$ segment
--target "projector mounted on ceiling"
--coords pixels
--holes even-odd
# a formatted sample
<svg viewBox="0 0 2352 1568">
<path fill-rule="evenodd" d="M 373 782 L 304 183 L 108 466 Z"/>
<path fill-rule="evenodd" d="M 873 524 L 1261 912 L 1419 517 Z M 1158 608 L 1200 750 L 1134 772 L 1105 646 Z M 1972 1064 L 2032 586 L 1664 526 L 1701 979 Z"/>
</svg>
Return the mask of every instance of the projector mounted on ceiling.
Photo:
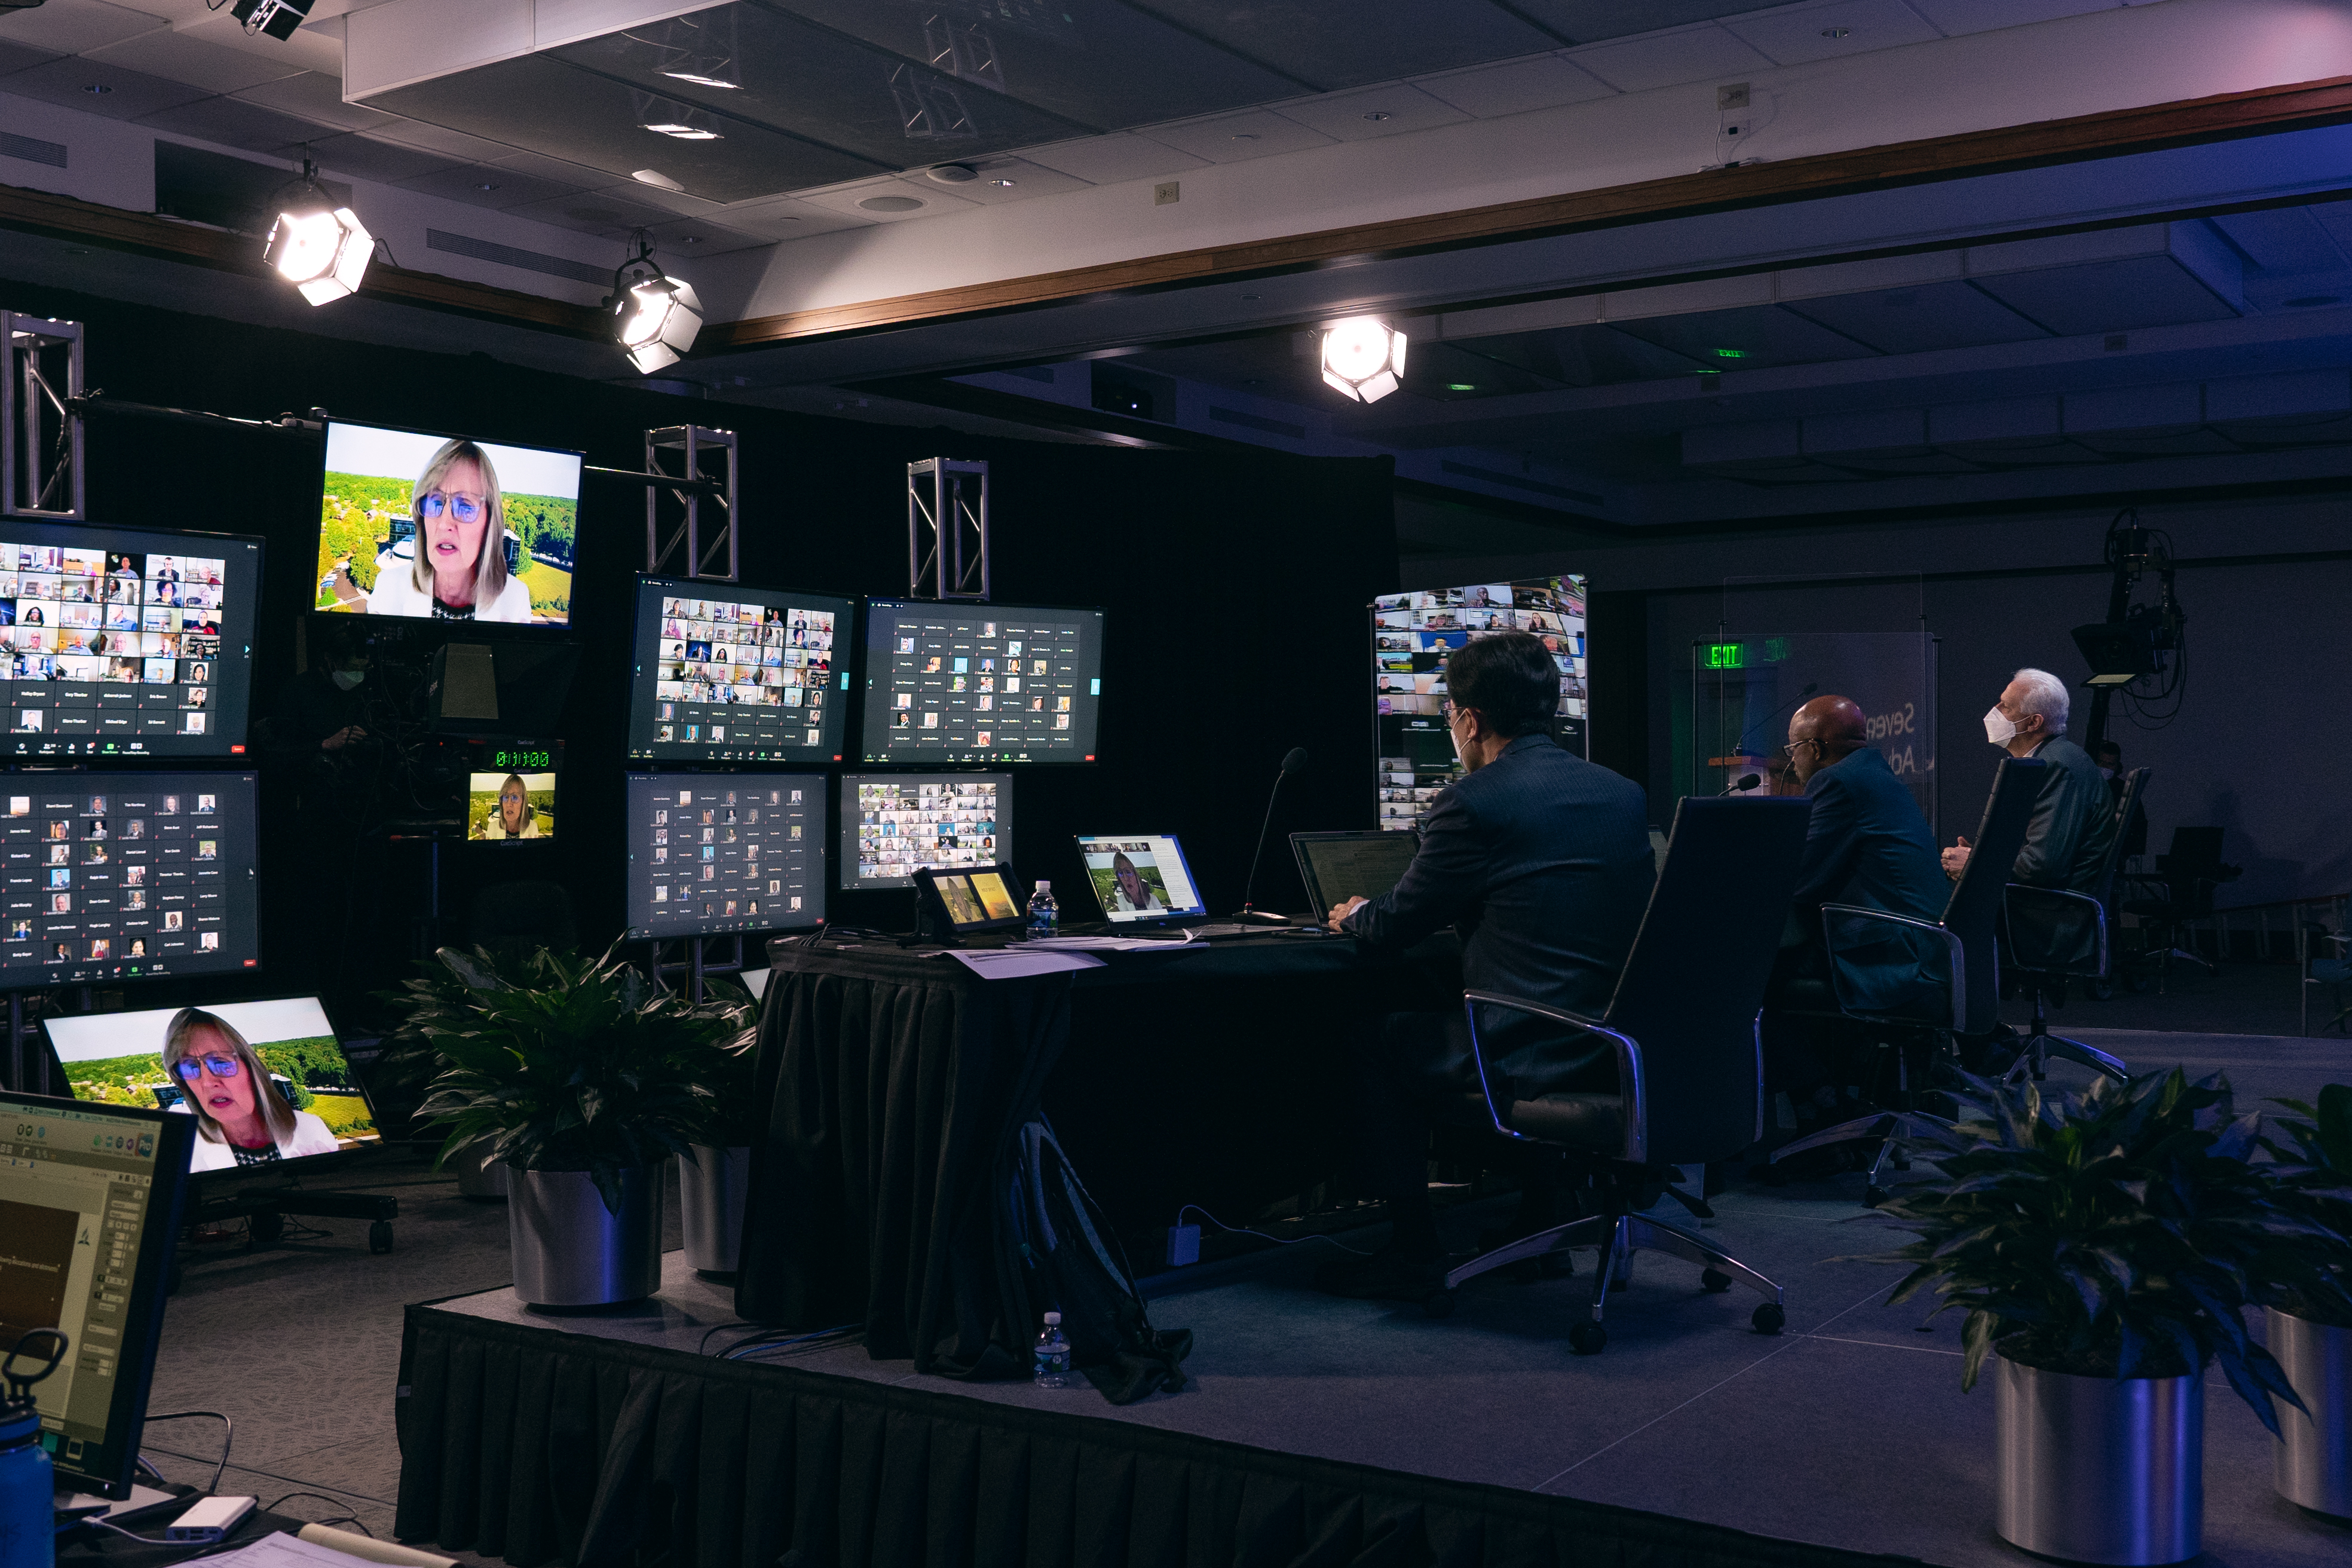
<svg viewBox="0 0 2352 1568">
<path fill-rule="evenodd" d="M 232 14 L 248 34 L 263 34 L 284 42 L 306 21 L 315 0 L 236 0 Z"/>
</svg>

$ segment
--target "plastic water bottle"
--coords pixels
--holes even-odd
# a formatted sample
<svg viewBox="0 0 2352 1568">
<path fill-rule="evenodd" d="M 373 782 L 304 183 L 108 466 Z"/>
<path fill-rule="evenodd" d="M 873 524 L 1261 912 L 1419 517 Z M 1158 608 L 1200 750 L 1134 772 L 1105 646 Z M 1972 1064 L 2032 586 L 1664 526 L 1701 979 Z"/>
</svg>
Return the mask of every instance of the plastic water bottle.
<svg viewBox="0 0 2352 1568">
<path fill-rule="evenodd" d="M 29 1398 L 0 1398 L 0 1568 L 51 1568 L 54 1562 L 53 1471 L 51 1458 L 42 1444 L 38 1410 Z M 1039 1365 L 1044 1368 L 1042 1343 Z"/>
<path fill-rule="evenodd" d="M 1028 921 L 1026 933 L 1030 938 L 1051 937 L 1056 933 L 1058 922 L 1057 904 L 1050 892 L 1050 881 L 1040 880 L 1035 885 L 1027 905 Z M 1057 1315 L 1049 1315 L 1049 1321 L 1058 1321 Z"/>
<path fill-rule="evenodd" d="M 1040 1389 L 1059 1389 L 1066 1386 L 1071 1348 L 1060 1331 L 1061 1314 L 1055 1310 L 1044 1313 L 1045 1326 L 1035 1343 L 1034 1354 L 1034 1384 Z"/>
</svg>

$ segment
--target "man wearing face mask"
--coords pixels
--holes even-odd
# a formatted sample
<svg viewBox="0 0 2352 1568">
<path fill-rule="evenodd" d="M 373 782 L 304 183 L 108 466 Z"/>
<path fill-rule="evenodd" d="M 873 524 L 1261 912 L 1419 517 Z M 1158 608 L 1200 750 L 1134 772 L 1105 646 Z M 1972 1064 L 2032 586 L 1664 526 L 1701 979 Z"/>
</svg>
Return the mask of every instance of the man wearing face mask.
<svg viewBox="0 0 2352 1568">
<path fill-rule="evenodd" d="M 272 727 L 274 748 L 303 758 L 322 757 L 331 762 L 343 762 L 370 740 L 363 723 L 367 706 L 368 652 L 355 624 L 320 617 L 311 639 L 310 667 L 283 688 Z"/>
<path fill-rule="evenodd" d="M 1478 1089 L 1458 994 L 1465 986 L 1539 1002 L 1595 1018 L 1604 1013 L 1654 881 L 1644 792 L 1634 784 L 1559 747 L 1549 731 L 1560 698 L 1559 668 L 1537 637 L 1514 631 L 1472 640 L 1446 658 L 1450 731 L 1466 774 L 1439 795 L 1423 823 L 1418 852 L 1394 888 L 1376 900 L 1342 896 L 1328 913 L 1328 925 L 1391 962 L 1449 925 L 1460 934 L 1460 980 L 1433 1011 L 1390 1014 L 1376 1041 L 1354 1057 L 1355 1143 L 1364 1188 L 1384 1201 L 1393 1230 L 1389 1245 L 1370 1258 L 1318 1269 L 1318 1287 L 1349 1297 L 1421 1296 L 1444 1259 L 1425 1184 L 1430 1100 Z M 1559 1028 L 1520 1014 L 1480 1021 L 1490 1056 L 1521 1096 L 1564 1087 L 1555 1078 L 1582 1071 L 1589 1037 L 1562 1041 Z M 1550 1224 L 1549 1190 L 1526 1173 L 1516 1235 Z"/>
<path fill-rule="evenodd" d="M 2025 668 L 2017 671 L 1983 722 L 1989 742 L 2021 758 L 2035 758 L 2048 765 L 2025 840 L 2009 878 L 2013 883 L 2089 893 L 2095 889 L 2100 864 L 2116 830 L 2107 783 L 2088 754 L 2064 735 L 2070 702 L 2065 684 L 2046 671 Z M 1940 857 L 1946 874 L 1957 881 L 1967 868 L 1971 849 L 1963 837 Z"/>
</svg>

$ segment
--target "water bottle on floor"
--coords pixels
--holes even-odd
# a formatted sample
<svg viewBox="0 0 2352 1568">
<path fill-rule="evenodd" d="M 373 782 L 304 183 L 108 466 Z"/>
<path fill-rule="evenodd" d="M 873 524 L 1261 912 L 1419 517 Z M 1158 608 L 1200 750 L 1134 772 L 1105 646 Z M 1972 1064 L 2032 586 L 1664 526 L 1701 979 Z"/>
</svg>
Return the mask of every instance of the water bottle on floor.
<svg viewBox="0 0 2352 1568">
<path fill-rule="evenodd" d="M 1061 1331 L 1061 1313 L 1048 1310 L 1044 1316 L 1045 1328 L 1036 1341 L 1034 1354 L 1034 1384 L 1040 1389 L 1066 1388 L 1071 1350 Z"/>
<path fill-rule="evenodd" d="M 1054 936 L 1057 931 L 1058 917 L 1057 904 L 1050 892 L 1050 881 L 1041 880 L 1035 884 L 1027 905 L 1028 922 L 1025 934 L 1033 938 Z"/>
</svg>

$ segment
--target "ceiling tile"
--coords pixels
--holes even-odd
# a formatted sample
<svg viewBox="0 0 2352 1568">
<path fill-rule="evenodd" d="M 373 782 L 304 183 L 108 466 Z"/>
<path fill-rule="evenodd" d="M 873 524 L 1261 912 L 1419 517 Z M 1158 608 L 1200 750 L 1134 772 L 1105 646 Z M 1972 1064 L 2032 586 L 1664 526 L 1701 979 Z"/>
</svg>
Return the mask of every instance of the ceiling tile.
<svg viewBox="0 0 2352 1568">
<path fill-rule="evenodd" d="M 979 204 L 922 179 L 878 181 L 804 195 L 803 199 L 819 207 L 887 223 L 971 207 Z M 887 211 L 863 205 L 877 199 L 885 201 L 913 200 L 921 203 L 919 207 Z"/>
<path fill-rule="evenodd" d="M 92 1 L 79 5 L 45 5 L 34 10 L 16 12 L 0 19 L 0 38 L 63 54 L 77 54 L 166 27 L 163 19 L 130 9 Z"/>
<path fill-rule="evenodd" d="M 1976 284 L 2021 313 L 2063 336 L 2124 331 L 2137 328 L 2234 319 L 2237 313 L 2169 255 L 2147 257 L 1982 279 Z"/>
<path fill-rule="evenodd" d="M 1724 20 L 1721 26 L 1783 66 L 1936 40 L 1942 36 L 1901 0 L 1824 0 L 1823 4 Z"/>
<path fill-rule="evenodd" d="M 610 175 L 572 161 L 534 153 L 510 150 L 491 161 L 496 166 L 514 169 L 536 178 L 591 189 L 604 188 L 613 183 Z"/>
<path fill-rule="evenodd" d="M 259 151 L 268 151 L 326 133 L 310 122 L 226 97 L 213 97 L 144 116 L 137 122 L 155 130 L 197 138 L 225 145 Z"/>
<path fill-rule="evenodd" d="M 990 205 L 1088 188 L 1091 183 L 1021 158 L 1001 156 L 971 160 L 971 164 L 981 175 L 977 181 L 939 187 L 978 205 Z M 920 187 L 937 184 L 927 177 L 909 176 L 909 183 Z"/>
<path fill-rule="evenodd" d="M 1484 67 L 1415 81 L 1415 87 L 1475 117 L 1494 118 L 1614 95 L 1615 90 L 1564 57 L 1553 55 Z"/>
<path fill-rule="evenodd" d="M 6 77 L 5 91 L 125 121 L 214 95 L 206 89 L 161 79 L 124 67 L 68 57 Z M 101 93 L 87 90 L 93 87 L 106 89 Z"/>
<path fill-rule="evenodd" d="M 658 251 L 666 258 L 690 261 L 698 258 L 778 244 L 776 237 L 750 235 L 701 218 L 679 217 L 650 227 Z"/>
<path fill-rule="evenodd" d="M 1746 12 L 1769 9 L 1787 0 L 1514 0 L 1519 11 L 1571 42 L 1581 44 L 1633 36 Z"/>
<path fill-rule="evenodd" d="M 1782 307 L 1887 353 L 1904 354 L 2035 340 L 2048 335 L 2043 329 L 1966 282 L 1948 281 L 1804 300 Z"/>
<path fill-rule="evenodd" d="M 581 184 L 568 184 L 541 179 L 503 165 L 459 165 L 394 182 L 403 188 L 483 208 L 509 209 L 528 203 L 547 202 L 577 195 L 589 187 Z"/>
<path fill-rule="evenodd" d="M 1261 61 L 1315 89 L 1332 90 L 1490 60 L 1534 54 L 1557 46 L 1559 39 L 1512 13 L 1511 7 L 1478 0 L 1152 0 L 1150 10 L 1249 59 Z"/>
<path fill-rule="evenodd" d="M 124 66 L 168 79 L 184 81 L 216 93 L 228 93 L 295 74 L 301 68 L 296 60 L 281 57 L 277 58 L 204 42 L 164 29 L 145 33 L 83 53 L 87 59 Z"/>
<path fill-rule="evenodd" d="M 1986 31 L 2116 8 L 2116 0 L 1911 0 L 1912 7 L 1947 34 Z"/>
<path fill-rule="evenodd" d="M 513 145 L 419 121 L 395 118 L 389 123 L 373 132 L 381 140 L 475 163 L 499 162 L 518 150 Z"/>
<path fill-rule="evenodd" d="M 777 241 L 787 241 L 845 229 L 872 226 L 877 220 L 873 214 L 836 212 L 786 196 L 725 208 L 720 216 L 730 227 L 749 234 L 766 234 Z"/>
<path fill-rule="evenodd" d="M 1025 160 L 1055 169 L 1093 184 L 1107 184 L 1173 174 L 1205 165 L 1208 161 L 1142 136 L 1114 134 L 1024 150 Z"/>
<path fill-rule="evenodd" d="M 342 175 L 394 184 L 450 166 L 459 160 L 377 140 L 363 133 L 344 133 L 310 142 L 310 154 L 322 168 Z"/>
<path fill-rule="evenodd" d="M 57 52 L 17 43 L 5 37 L 0 37 L 0 78 L 61 58 Z"/>
<path fill-rule="evenodd" d="M 1611 321 L 1615 329 L 1714 368 L 1750 370 L 1871 357 L 1876 353 L 1871 346 L 1777 307 L 1760 306 L 1702 313 Z"/>
<path fill-rule="evenodd" d="M 634 227 L 656 226 L 672 221 L 677 215 L 640 200 L 633 189 L 624 192 L 607 188 L 576 194 L 541 202 L 525 204 L 508 210 L 516 216 L 583 232 L 623 237 Z"/>
<path fill-rule="evenodd" d="M 1381 87 L 1332 94 L 1280 107 L 1280 115 L 1341 141 L 1362 140 L 1466 121 L 1469 114 L 1411 86 L 1392 84 Z"/>
<path fill-rule="evenodd" d="M 322 73 L 303 71 L 236 91 L 232 97 L 340 130 L 365 130 L 394 123 L 394 117 L 361 106 L 342 102 L 341 79 Z"/>
<path fill-rule="evenodd" d="M 1771 68 L 1771 59 L 1721 28 L 1710 26 L 1577 50 L 1571 57 L 1578 65 L 1618 89 L 1630 92 Z"/>
<path fill-rule="evenodd" d="M 1297 122 L 1264 110 L 1153 128 L 1143 132 L 1151 139 L 1211 162 L 1232 163 L 1331 144 L 1333 139 Z"/>
</svg>

